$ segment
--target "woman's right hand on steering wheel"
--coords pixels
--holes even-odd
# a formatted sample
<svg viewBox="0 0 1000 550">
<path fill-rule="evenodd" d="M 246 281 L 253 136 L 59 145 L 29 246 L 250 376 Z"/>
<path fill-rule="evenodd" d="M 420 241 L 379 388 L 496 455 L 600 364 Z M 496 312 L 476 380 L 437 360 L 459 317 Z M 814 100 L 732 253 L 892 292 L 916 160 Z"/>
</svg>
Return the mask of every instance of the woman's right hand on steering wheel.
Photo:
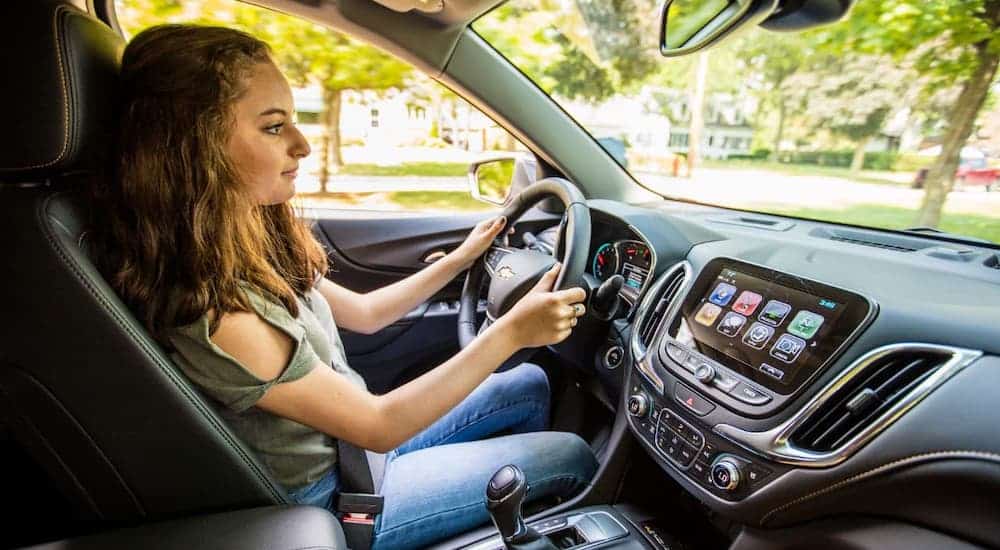
<svg viewBox="0 0 1000 550">
<path fill-rule="evenodd" d="M 582 288 L 577 287 L 556 291 L 552 291 L 562 265 L 558 263 L 548 270 L 531 290 L 526 294 L 506 313 L 499 318 L 490 328 L 511 337 L 518 348 L 530 348 L 556 344 L 564 340 L 569 336 L 579 317 L 587 311 L 583 302 L 586 298 L 586 293 Z"/>
</svg>

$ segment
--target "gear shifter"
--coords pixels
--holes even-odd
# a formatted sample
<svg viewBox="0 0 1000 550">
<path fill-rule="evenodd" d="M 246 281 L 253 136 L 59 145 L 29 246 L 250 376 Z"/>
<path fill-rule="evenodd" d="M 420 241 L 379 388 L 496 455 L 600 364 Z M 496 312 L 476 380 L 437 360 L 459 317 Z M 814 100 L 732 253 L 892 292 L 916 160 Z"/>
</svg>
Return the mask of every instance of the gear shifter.
<svg viewBox="0 0 1000 550">
<path fill-rule="evenodd" d="M 516 465 L 507 465 L 498 470 L 491 478 L 486 487 L 486 507 L 508 550 L 540 550 L 556 548 L 551 541 L 526 525 L 523 520 L 521 507 L 528 488 L 527 482 L 523 472 Z"/>
</svg>

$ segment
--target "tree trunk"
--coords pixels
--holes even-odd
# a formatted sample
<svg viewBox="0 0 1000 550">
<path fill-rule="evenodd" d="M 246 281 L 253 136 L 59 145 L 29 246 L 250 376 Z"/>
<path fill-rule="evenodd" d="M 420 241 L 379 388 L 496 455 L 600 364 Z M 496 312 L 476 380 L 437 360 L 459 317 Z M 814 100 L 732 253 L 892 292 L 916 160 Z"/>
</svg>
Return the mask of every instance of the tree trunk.
<svg viewBox="0 0 1000 550">
<path fill-rule="evenodd" d="M 779 93 L 778 100 L 778 122 L 777 129 L 772 149 L 771 160 L 778 161 L 780 157 L 781 144 L 783 137 L 786 115 L 786 101 L 783 95 Z"/>
<path fill-rule="evenodd" d="M 709 57 L 707 52 L 698 53 L 698 61 L 696 66 L 695 85 L 690 103 L 690 123 L 689 127 L 687 160 L 688 170 L 688 177 L 693 177 L 696 168 L 700 162 L 700 148 L 704 122 L 703 116 L 707 74 Z"/>
<path fill-rule="evenodd" d="M 338 168 L 344 165 L 340 149 L 341 139 L 339 126 L 340 122 L 342 91 L 338 89 L 331 89 L 323 88 L 323 104 L 324 108 L 323 117 L 324 132 L 322 138 L 321 165 L 319 182 L 321 193 L 327 193 L 327 186 L 331 172 L 331 166 Z"/>
<path fill-rule="evenodd" d="M 986 99 L 1000 60 L 1000 52 L 989 52 L 988 41 L 976 44 L 979 63 L 974 73 L 965 82 L 952 110 L 945 134 L 941 152 L 930 168 L 924 184 L 925 191 L 916 224 L 917 226 L 935 227 L 939 225 L 943 207 L 954 182 L 954 175 L 960 161 L 960 153 L 972 132 L 977 115 Z"/>
<path fill-rule="evenodd" d="M 850 169 L 850 174 L 853 176 L 859 175 L 863 168 L 864 164 L 866 150 L 873 137 L 874 136 L 867 136 L 860 139 L 856 145 L 855 148 Z"/>
</svg>

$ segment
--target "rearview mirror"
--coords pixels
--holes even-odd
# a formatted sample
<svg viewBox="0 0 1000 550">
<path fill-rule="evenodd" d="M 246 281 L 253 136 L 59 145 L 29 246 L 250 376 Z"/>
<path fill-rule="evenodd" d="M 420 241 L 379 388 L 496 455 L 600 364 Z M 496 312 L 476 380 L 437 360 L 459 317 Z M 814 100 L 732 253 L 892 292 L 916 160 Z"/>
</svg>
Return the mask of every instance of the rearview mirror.
<svg viewBox="0 0 1000 550">
<path fill-rule="evenodd" d="M 757 23 L 772 13 L 778 4 L 778 0 L 665 0 L 661 10 L 660 33 L 660 53 L 664 56 L 680 56 L 700 50 L 716 43 L 736 29 L 748 24 Z"/>
</svg>

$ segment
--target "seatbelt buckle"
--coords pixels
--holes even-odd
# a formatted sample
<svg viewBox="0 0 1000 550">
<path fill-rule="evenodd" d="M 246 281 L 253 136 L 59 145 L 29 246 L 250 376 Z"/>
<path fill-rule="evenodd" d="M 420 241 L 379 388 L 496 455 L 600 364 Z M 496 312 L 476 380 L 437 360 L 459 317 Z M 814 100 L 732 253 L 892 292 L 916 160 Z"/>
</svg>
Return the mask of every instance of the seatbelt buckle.
<svg viewBox="0 0 1000 550">
<path fill-rule="evenodd" d="M 338 494 L 336 509 L 343 514 L 342 521 L 349 523 L 364 524 L 374 524 L 374 519 L 376 515 L 382 512 L 384 500 L 383 496 L 374 494 L 360 493 L 346 493 L 342 492 Z"/>
</svg>

